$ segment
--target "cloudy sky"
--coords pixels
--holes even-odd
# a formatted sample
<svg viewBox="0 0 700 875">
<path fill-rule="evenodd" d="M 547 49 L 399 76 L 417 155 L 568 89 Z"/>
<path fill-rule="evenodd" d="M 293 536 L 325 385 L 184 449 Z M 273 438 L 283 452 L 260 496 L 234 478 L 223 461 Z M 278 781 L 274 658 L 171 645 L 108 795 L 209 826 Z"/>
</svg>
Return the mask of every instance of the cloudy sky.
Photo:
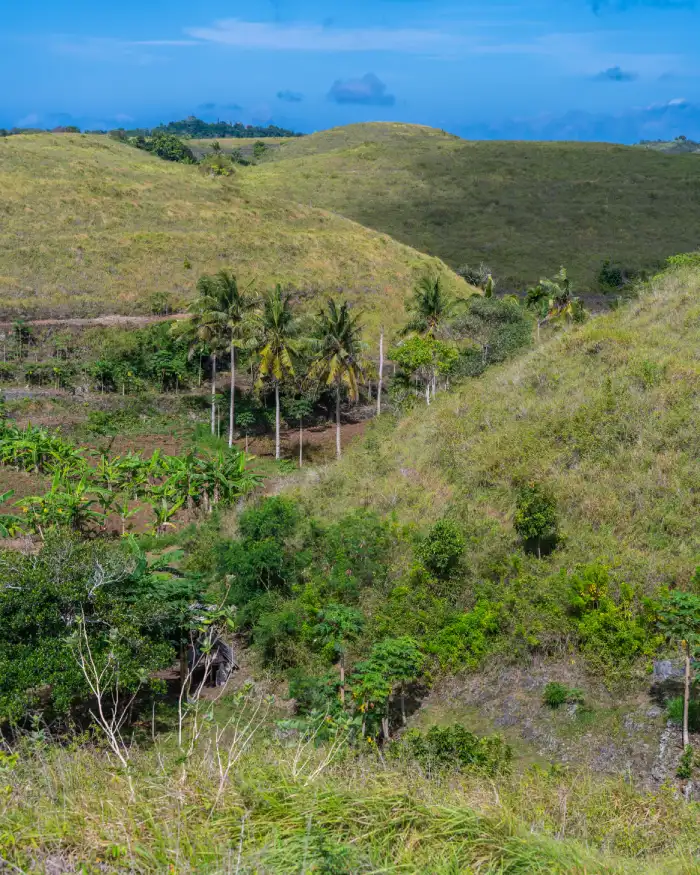
<svg viewBox="0 0 700 875">
<path fill-rule="evenodd" d="M 204 5 L 182 0 L 122 0 L 118 3 L 96 3 L 92 0 L 27 0 L 5 4 L 0 19 L 0 126 L 50 126 L 73 123 L 86 128 L 149 125 L 194 114 L 207 119 L 280 124 L 306 132 L 347 123 L 371 120 L 396 120 L 428 124 L 470 137 L 605 139 L 625 142 L 683 134 L 700 138 L 700 4 L 690 0 L 523 0 L 484 2 L 455 0 L 212 0 Z"/>
</svg>

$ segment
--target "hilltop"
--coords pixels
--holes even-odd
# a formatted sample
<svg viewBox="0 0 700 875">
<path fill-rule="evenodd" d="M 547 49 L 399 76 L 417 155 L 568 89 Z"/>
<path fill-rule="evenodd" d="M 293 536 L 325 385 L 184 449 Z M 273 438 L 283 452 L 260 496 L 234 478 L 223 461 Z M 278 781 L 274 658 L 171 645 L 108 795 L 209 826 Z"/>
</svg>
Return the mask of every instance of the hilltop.
<svg viewBox="0 0 700 875">
<path fill-rule="evenodd" d="M 150 301 L 157 292 L 169 295 L 174 306 L 186 303 L 200 274 L 227 266 L 264 288 L 277 282 L 300 291 L 301 298 L 314 302 L 321 294 L 341 292 L 369 310 L 368 321 L 381 309 L 386 320 L 403 318 L 403 300 L 417 277 L 427 270 L 442 272 L 452 284 L 462 284 L 442 263 L 348 220 L 311 207 L 280 202 L 277 196 L 254 195 L 240 189 L 237 178 L 207 177 L 195 167 L 168 162 L 105 137 L 67 134 L 11 136 L 0 141 L 0 184 L 2 191 L 3 222 L 0 231 L 0 315 L 80 316 L 150 312 Z"/>
<path fill-rule="evenodd" d="M 262 166 L 250 169 L 244 177 L 247 192 L 267 194 L 328 209 L 384 232 L 409 245 L 442 258 L 452 267 L 484 261 L 493 269 L 502 289 L 520 289 L 566 265 L 580 290 L 598 291 L 597 274 L 606 258 L 628 271 L 653 270 L 669 255 L 696 248 L 699 213 L 700 165 L 694 155 L 667 155 L 648 149 L 598 143 L 514 142 L 466 141 L 442 131 L 414 125 L 378 123 L 353 125 L 319 133 L 283 143 Z"/>
</svg>

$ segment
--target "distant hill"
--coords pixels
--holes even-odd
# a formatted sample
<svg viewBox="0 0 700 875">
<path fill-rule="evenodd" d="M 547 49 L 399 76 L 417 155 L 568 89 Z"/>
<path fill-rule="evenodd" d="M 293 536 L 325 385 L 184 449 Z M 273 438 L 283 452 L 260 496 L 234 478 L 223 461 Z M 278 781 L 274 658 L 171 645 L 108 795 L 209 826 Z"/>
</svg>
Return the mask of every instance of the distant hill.
<svg viewBox="0 0 700 875">
<path fill-rule="evenodd" d="M 600 266 L 608 259 L 627 271 L 654 270 L 671 254 L 697 248 L 700 223 L 700 164 L 694 155 L 667 156 L 651 149 L 596 143 L 466 141 L 441 131 L 419 126 L 376 123 L 344 127 L 281 143 L 261 166 L 244 171 L 245 190 L 331 210 L 389 234 L 407 244 L 444 259 L 451 267 L 484 261 L 493 269 L 502 289 L 520 289 L 566 265 L 580 290 L 597 291 Z"/>
<path fill-rule="evenodd" d="M 300 297 L 310 305 L 327 293 L 342 293 L 368 309 L 367 323 L 383 319 L 387 324 L 404 319 L 403 301 L 417 277 L 427 270 L 442 272 L 449 283 L 466 291 L 467 287 L 438 260 L 414 251 L 385 235 L 319 210 L 240 190 L 239 173 L 229 178 L 205 176 L 198 167 L 169 162 L 105 136 L 63 134 L 18 135 L 0 140 L 0 188 L 2 204 L 0 231 L 0 318 L 16 315 L 69 316 L 149 312 L 149 301 L 155 293 L 168 293 L 176 304 L 189 300 L 199 274 L 229 267 L 264 288 L 277 282 L 299 291 Z"/>
<path fill-rule="evenodd" d="M 658 140 L 654 141 L 644 140 L 639 143 L 639 146 L 650 150 L 662 152 L 666 154 L 675 154 L 700 153 L 700 143 L 682 136 L 670 141 L 666 141 Z"/>
</svg>

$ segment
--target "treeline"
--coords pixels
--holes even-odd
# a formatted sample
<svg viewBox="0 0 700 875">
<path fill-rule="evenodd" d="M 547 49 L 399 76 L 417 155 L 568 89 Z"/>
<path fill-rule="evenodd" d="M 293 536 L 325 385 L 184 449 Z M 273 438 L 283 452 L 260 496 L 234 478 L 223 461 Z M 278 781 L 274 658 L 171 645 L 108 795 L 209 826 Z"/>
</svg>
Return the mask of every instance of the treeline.
<svg viewBox="0 0 700 875">
<path fill-rule="evenodd" d="M 113 134 L 122 138 L 137 137 L 149 138 L 160 133 L 175 135 L 179 138 L 204 139 L 231 138 L 246 139 L 285 138 L 300 137 L 305 135 L 274 125 L 245 125 L 240 122 L 233 123 L 224 121 L 206 122 L 194 116 L 190 116 L 183 120 L 158 125 L 153 128 L 115 129 L 102 129 L 86 130 L 85 133 L 96 134 Z M 10 129 L 0 128 L 0 137 L 22 134 L 43 132 L 48 133 L 81 133 L 81 128 L 72 124 L 45 129 L 34 127 L 30 128 L 14 127 Z"/>
</svg>

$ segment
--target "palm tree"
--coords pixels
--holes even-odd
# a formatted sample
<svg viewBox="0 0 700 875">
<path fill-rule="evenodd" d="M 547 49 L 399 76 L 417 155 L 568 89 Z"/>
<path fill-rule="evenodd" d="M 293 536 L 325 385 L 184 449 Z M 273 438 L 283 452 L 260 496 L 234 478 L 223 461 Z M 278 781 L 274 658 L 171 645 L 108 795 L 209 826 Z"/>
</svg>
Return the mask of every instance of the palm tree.
<svg viewBox="0 0 700 875">
<path fill-rule="evenodd" d="M 414 333 L 429 337 L 434 338 L 454 310 L 458 301 L 450 297 L 445 290 L 442 278 L 438 275 L 426 275 L 420 280 L 415 289 L 413 299 L 408 305 L 408 309 L 412 313 L 412 317 L 403 330 L 403 334 Z"/>
<path fill-rule="evenodd" d="M 346 386 L 351 400 L 356 401 L 359 396 L 359 387 L 363 374 L 362 345 L 360 339 L 361 328 L 359 315 L 351 315 L 346 301 L 338 306 L 334 301 L 329 299 L 325 308 L 320 311 L 317 317 L 315 337 L 318 351 L 311 371 L 329 386 L 334 386 L 336 394 L 336 446 L 337 458 L 341 457 L 340 406 L 342 386 Z"/>
<path fill-rule="evenodd" d="M 217 358 L 222 346 L 222 339 L 219 327 L 216 323 L 206 320 L 205 314 L 198 312 L 201 302 L 198 298 L 190 305 L 190 309 L 194 314 L 191 320 L 175 323 L 173 328 L 179 339 L 188 344 L 190 357 L 196 354 L 201 355 L 204 349 L 208 352 L 211 365 L 211 434 L 216 436 L 216 411 L 217 401 L 216 390 Z"/>
<path fill-rule="evenodd" d="M 273 291 L 269 292 L 264 301 L 261 322 L 261 333 L 259 350 L 260 362 L 260 378 L 268 378 L 273 381 L 275 392 L 275 458 L 280 460 L 280 384 L 285 376 L 294 376 L 294 358 L 299 350 L 296 342 L 297 326 L 291 307 L 291 297 L 283 292 L 278 284 Z"/>
<path fill-rule="evenodd" d="M 222 270 L 214 276 L 205 275 L 200 278 L 197 285 L 199 296 L 194 305 L 203 325 L 214 335 L 226 340 L 229 347 L 230 359 L 230 399 L 228 445 L 232 447 L 235 423 L 235 410 L 236 348 L 241 346 L 249 332 L 252 312 L 257 304 L 256 299 L 248 293 L 250 287 L 241 289 L 235 276 L 226 270 Z"/>
</svg>

